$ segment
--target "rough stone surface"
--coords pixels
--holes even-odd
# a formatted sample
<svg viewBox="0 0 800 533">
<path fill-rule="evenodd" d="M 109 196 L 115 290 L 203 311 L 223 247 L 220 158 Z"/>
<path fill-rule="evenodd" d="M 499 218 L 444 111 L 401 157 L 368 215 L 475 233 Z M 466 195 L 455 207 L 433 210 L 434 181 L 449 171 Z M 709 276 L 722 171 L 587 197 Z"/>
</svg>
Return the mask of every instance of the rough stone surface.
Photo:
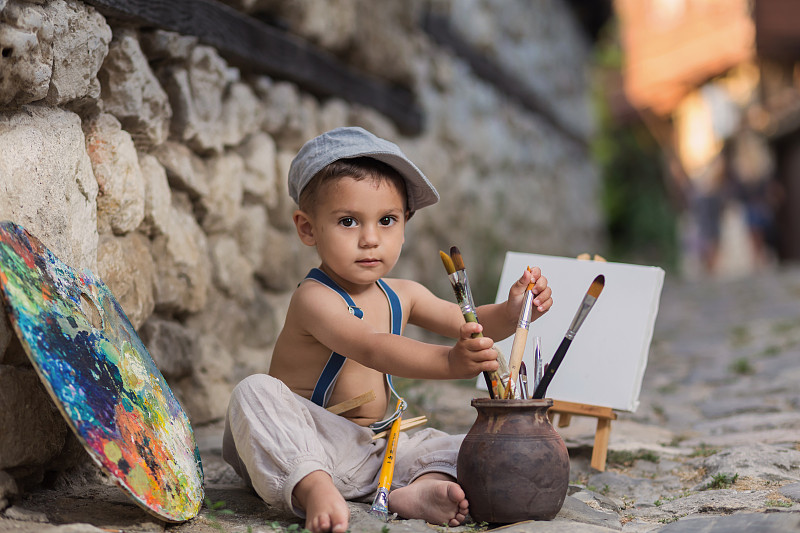
<svg viewBox="0 0 800 533">
<path fill-rule="evenodd" d="M 148 235 L 162 235 L 167 232 L 170 220 L 171 192 L 166 171 L 154 155 L 139 153 L 139 164 L 144 184 L 144 216 L 141 228 Z"/>
<path fill-rule="evenodd" d="M 155 286 L 155 303 L 157 309 L 167 312 L 195 312 L 203 309 L 206 303 L 207 292 L 210 281 L 210 273 L 208 263 L 208 247 L 206 237 L 190 212 L 191 207 L 174 195 L 171 210 L 171 222 L 167 233 L 154 238 L 152 245 L 152 252 L 156 267 Z"/>
<path fill-rule="evenodd" d="M 29 103 L 46 98 L 53 69 L 53 59 L 52 42 L 54 29 L 52 20 L 46 15 L 45 7 L 20 0 L 11 0 L 0 7 L 0 68 L 3 74 L 0 78 L 0 107 Z"/>
<path fill-rule="evenodd" d="M 168 141 L 155 149 L 152 153 L 166 170 L 170 187 L 179 191 L 185 192 L 193 198 L 197 198 L 208 195 L 209 191 L 208 186 L 205 165 L 201 158 L 184 145 Z"/>
<path fill-rule="evenodd" d="M 781 487 L 780 492 L 786 497 L 796 502 L 800 502 L 800 483 L 793 483 L 788 485 Z"/>
<path fill-rule="evenodd" d="M 112 36 L 110 28 L 103 17 L 92 8 L 80 2 L 74 1 L 55 0 L 47 3 L 48 15 L 53 22 L 53 70 L 46 100 L 48 104 L 61 105 L 79 99 L 97 99 L 100 94 L 100 85 L 97 78 L 97 74 L 108 51 L 108 46 Z"/>
<path fill-rule="evenodd" d="M 213 275 L 213 279 L 217 287 L 227 295 L 239 301 L 245 302 L 253 299 L 254 292 L 253 267 L 241 253 L 235 239 L 227 236 L 212 236 L 209 240 L 209 245 Z"/>
<path fill-rule="evenodd" d="M 110 44 L 108 54 L 99 75 L 104 110 L 117 118 L 125 130 L 130 133 L 137 147 L 143 149 L 163 143 L 167 138 L 172 111 L 166 93 L 161 87 L 140 47 L 136 31 L 128 28 L 116 31 Z"/>
<path fill-rule="evenodd" d="M 173 32 L 158 29 L 142 30 L 141 37 L 141 47 L 150 60 L 183 60 L 188 59 L 192 50 L 199 40 L 196 36 L 186 36 Z"/>
<path fill-rule="evenodd" d="M 233 359 L 228 349 L 215 335 L 203 335 L 198 339 L 197 348 L 192 357 L 192 375 L 178 381 L 177 386 L 183 393 L 181 402 L 193 424 L 203 424 L 224 418 L 230 394 L 230 382 L 232 378 Z"/>
<path fill-rule="evenodd" d="M 98 274 L 110 289 L 134 327 L 138 329 L 152 313 L 154 309 L 153 289 L 155 272 L 154 262 L 149 249 L 149 242 L 141 234 L 133 233 L 124 237 L 105 235 L 101 237 L 98 247 Z"/>
<path fill-rule="evenodd" d="M 0 197 L 0 220 L 10 220 L 21 225 L 38 238 L 58 257 L 73 268 L 93 268 L 95 264 L 98 234 L 96 201 L 98 188 L 85 147 L 85 141 L 79 117 L 73 113 L 55 108 L 27 106 L 16 112 L 0 114 L 0 175 L 2 179 L 2 193 Z"/>
<path fill-rule="evenodd" d="M 251 198 L 257 203 L 273 208 L 277 203 L 278 188 L 276 183 L 277 177 L 276 145 L 272 137 L 265 133 L 259 132 L 249 137 L 241 146 L 238 151 L 243 160 L 244 170 L 241 177 L 244 194 Z"/>
<path fill-rule="evenodd" d="M 34 466 L 41 466 L 60 453 L 65 443 L 65 436 L 68 429 L 60 414 L 40 383 L 37 375 L 32 368 L 22 368 L 0 365 L 0 426 L 3 430 L 0 434 L 0 470 L 8 470 L 15 467 Z"/>
<path fill-rule="evenodd" d="M 13 477 L 4 471 L 0 470 L 0 511 L 4 510 L 8 506 L 10 501 L 18 492 L 18 488 Z"/>
<path fill-rule="evenodd" d="M 182 324 L 176 321 L 163 319 L 157 316 L 153 316 L 144 323 L 139 331 L 140 336 L 157 366 L 168 381 L 172 382 L 190 375 L 193 361 L 193 356 L 197 350 L 197 342 L 194 334 Z"/>
<path fill-rule="evenodd" d="M 171 123 L 172 134 L 178 139 L 185 142 L 199 153 L 211 152 L 220 153 L 225 145 L 223 115 L 223 98 L 228 84 L 235 80 L 239 75 L 233 71 L 229 71 L 227 65 L 213 48 L 197 44 L 191 51 L 187 67 L 170 67 L 162 77 L 173 111 L 173 119 Z"/>
<path fill-rule="evenodd" d="M 103 233 L 126 234 L 136 229 L 144 218 L 145 196 L 145 186 L 138 160 L 138 156 L 130 135 L 122 129 L 118 120 L 110 114 L 102 114 L 85 125 L 87 150 L 98 186 L 97 206 L 98 232 Z"/>
<path fill-rule="evenodd" d="M 230 232 L 238 219 L 243 197 L 243 190 L 241 176 L 244 169 L 244 164 L 241 157 L 233 151 L 210 159 L 207 165 L 208 187 L 208 193 L 201 198 L 200 203 L 201 218 L 203 229 L 208 233 Z"/>
</svg>

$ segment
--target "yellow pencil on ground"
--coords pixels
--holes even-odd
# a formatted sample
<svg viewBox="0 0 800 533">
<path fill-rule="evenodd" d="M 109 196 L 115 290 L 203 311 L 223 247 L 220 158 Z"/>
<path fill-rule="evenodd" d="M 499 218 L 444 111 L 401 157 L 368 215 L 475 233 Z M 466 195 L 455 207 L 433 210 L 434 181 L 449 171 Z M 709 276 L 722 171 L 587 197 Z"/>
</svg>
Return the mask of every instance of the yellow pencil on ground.
<svg viewBox="0 0 800 533">
<path fill-rule="evenodd" d="M 392 483 L 395 458 L 400 431 L 402 416 L 401 414 L 392 424 L 387 441 L 386 449 L 379 477 L 379 482 L 377 492 L 371 508 L 369 512 L 385 521 L 389 519 L 388 500 L 389 491 Z M 399 398 L 396 409 L 399 410 L 403 404 L 403 400 Z"/>
</svg>

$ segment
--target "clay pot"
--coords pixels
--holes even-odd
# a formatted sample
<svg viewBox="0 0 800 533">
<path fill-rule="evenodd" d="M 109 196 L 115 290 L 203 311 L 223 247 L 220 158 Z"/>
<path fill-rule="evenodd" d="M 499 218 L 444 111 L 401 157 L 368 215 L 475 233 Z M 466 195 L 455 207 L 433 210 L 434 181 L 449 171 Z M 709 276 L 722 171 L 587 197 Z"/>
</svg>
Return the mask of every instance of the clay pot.
<svg viewBox="0 0 800 533">
<path fill-rule="evenodd" d="M 520 399 L 506 400 L 479 398 L 470 403 L 478 412 L 477 419 L 464 439 L 460 448 L 457 465 L 457 478 L 469 501 L 470 514 L 476 522 L 509 523 L 527 520 L 551 520 L 556 516 L 564 502 L 568 488 L 570 463 L 566 446 L 548 419 L 546 410 L 554 404 L 551 399 L 524 400 Z"/>
</svg>

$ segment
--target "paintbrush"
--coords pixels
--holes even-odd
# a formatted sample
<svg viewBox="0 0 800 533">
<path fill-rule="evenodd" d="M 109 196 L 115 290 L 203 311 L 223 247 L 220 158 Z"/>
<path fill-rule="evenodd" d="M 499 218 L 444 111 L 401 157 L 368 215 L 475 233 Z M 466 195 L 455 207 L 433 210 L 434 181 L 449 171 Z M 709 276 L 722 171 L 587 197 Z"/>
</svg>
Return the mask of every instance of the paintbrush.
<svg viewBox="0 0 800 533">
<path fill-rule="evenodd" d="M 440 251 L 440 256 L 447 273 L 456 297 L 458 303 L 466 322 L 478 322 L 477 317 L 475 313 L 471 295 L 466 277 L 466 272 L 459 252 L 457 257 L 459 261 L 461 268 L 457 269 L 453 258 L 444 252 Z M 497 397 L 496 390 L 498 386 L 502 387 L 502 381 L 497 374 L 497 372 L 482 372 L 491 398 Z M 472 335 L 473 338 L 482 337 L 481 332 Z"/>
<path fill-rule="evenodd" d="M 522 361 L 528 334 L 528 330 L 531 321 L 533 301 L 534 298 L 533 289 L 535 283 L 531 280 L 526 288 L 523 299 L 523 303 L 521 307 L 509 361 L 509 374 L 507 388 L 505 398 L 515 398 L 514 390 L 516 381 Z M 526 270 L 531 271 L 530 266 Z"/>
<path fill-rule="evenodd" d="M 520 366 L 519 376 L 520 386 L 520 394 L 522 399 L 528 399 L 528 383 L 526 367 L 524 360 Z"/>
<path fill-rule="evenodd" d="M 393 422 L 390 430 L 385 453 L 379 477 L 378 489 L 369 513 L 380 518 L 385 522 L 389 520 L 388 500 L 389 492 L 392 482 L 395 458 L 396 454 L 402 415 Z M 396 410 L 400 410 L 405 402 L 401 397 L 398 401 Z"/>
<path fill-rule="evenodd" d="M 533 399 L 540 399 L 544 397 L 546 390 L 563 359 L 573 339 L 592 308 L 604 287 L 604 275 L 598 275 L 594 280 L 583 299 L 581 305 L 574 318 L 564 338 L 559 346 L 545 371 L 543 376 L 540 382 L 536 388 L 533 395 Z"/>
<path fill-rule="evenodd" d="M 475 320 L 477 323 L 477 315 L 475 315 L 475 307 L 471 289 L 467 275 L 465 264 L 461 252 L 456 246 L 452 246 L 450 250 L 450 255 L 456 269 L 456 275 L 460 276 L 466 297 L 472 309 Z M 496 379 L 497 384 L 494 391 L 497 398 L 501 398 L 505 396 L 504 387 L 509 374 L 508 364 L 502 352 L 495 345 L 494 348 L 497 354 L 498 370 L 489 374 L 493 380 Z M 473 335 L 474 338 L 480 335 Z"/>
<path fill-rule="evenodd" d="M 541 350 L 541 337 L 537 335 L 534 339 L 534 364 L 533 389 L 534 391 L 536 389 L 541 381 L 544 371 Z"/>
</svg>

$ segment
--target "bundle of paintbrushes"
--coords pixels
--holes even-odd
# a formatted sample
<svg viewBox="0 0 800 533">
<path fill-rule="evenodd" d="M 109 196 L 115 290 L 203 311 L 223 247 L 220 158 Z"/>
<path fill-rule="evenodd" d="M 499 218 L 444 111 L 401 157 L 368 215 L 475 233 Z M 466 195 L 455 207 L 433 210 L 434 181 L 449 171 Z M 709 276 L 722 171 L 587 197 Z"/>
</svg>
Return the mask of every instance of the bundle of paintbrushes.
<svg viewBox="0 0 800 533">
<path fill-rule="evenodd" d="M 457 302 L 461 309 L 462 314 L 467 322 L 478 322 L 471 290 L 467 276 L 465 265 L 461 254 L 457 247 L 452 246 L 449 255 L 442 251 L 439 252 L 455 294 Z M 489 393 L 491 398 L 505 398 L 505 381 L 508 377 L 508 371 L 505 359 L 498 350 L 498 362 L 500 366 L 498 371 L 483 373 Z M 476 333 L 472 337 L 482 337 L 482 333 Z"/>
<path fill-rule="evenodd" d="M 576 334 L 591 310 L 604 287 L 604 276 L 600 275 L 595 278 L 583 299 L 581 305 L 572 321 L 566 334 L 549 364 L 542 367 L 540 338 L 536 336 L 534 346 L 534 369 L 533 392 L 532 396 L 528 396 L 528 377 L 522 357 L 526 342 L 531 319 L 533 297 L 532 290 L 534 284 L 530 283 L 526 289 L 514 339 L 509 364 L 510 372 L 506 386 L 506 394 L 504 398 L 510 399 L 517 398 L 528 398 L 539 399 L 544 398 L 547 389 L 563 359 Z M 519 388 L 515 385 L 519 377 Z"/>
</svg>

